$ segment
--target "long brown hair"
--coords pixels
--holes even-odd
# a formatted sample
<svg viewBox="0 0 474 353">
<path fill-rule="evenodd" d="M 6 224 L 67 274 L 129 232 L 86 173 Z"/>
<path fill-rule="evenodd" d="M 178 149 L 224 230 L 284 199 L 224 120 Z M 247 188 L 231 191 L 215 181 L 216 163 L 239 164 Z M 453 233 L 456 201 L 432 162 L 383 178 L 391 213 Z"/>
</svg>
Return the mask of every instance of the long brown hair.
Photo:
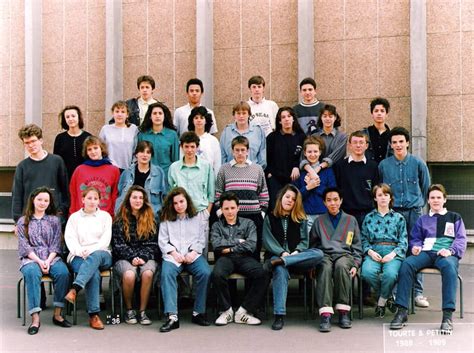
<svg viewBox="0 0 474 353">
<path fill-rule="evenodd" d="M 122 222 L 124 230 L 124 237 L 126 241 L 130 241 L 130 219 L 133 217 L 132 210 L 130 203 L 130 198 L 133 192 L 136 191 L 141 192 L 143 196 L 143 205 L 138 212 L 136 217 L 137 223 L 136 231 L 139 240 L 143 239 L 147 240 L 152 234 L 156 233 L 156 224 L 152 207 L 149 201 L 147 193 L 145 189 L 138 185 L 134 185 L 129 188 L 119 209 L 116 217 L 115 222 Z"/>
<path fill-rule="evenodd" d="M 179 195 L 183 195 L 187 203 L 187 207 L 186 211 L 187 215 L 191 218 L 195 216 L 197 212 L 189 195 L 184 188 L 180 187 L 176 187 L 169 192 L 164 201 L 163 206 L 161 212 L 161 221 L 177 221 L 177 213 L 174 207 L 173 201 L 174 197 Z"/>
<path fill-rule="evenodd" d="M 282 205 L 282 201 L 283 197 L 288 190 L 294 193 L 296 197 L 294 206 L 290 213 L 290 216 L 293 222 L 300 223 L 307 218 L 304 209 L 303 205 L 302 196 L 299 190 L 295 186 L 291 184 L 287 184 L 279 191 L 273 213 L 274 216 L 280 218 L 284 216 L 283 208 Z"/>
<path fill-rule="evenodd" d="M 28 233 L 29 227 L 29 223 L 35 211 L 34 203 L 34 199 L 41 193 L 47 193 L 50 198 L 50 202 L 45 212 L 46 215 L 57 215 L 57 210 L 55 206 L 52 192 L 49 188 L 42 186 L 44 187 L 39 187 L 33 190 L 29 196 L 27 202 L 24 215 L 24 234 L 25 238 L 29 241 L 29 237 Z"/>
</svg>

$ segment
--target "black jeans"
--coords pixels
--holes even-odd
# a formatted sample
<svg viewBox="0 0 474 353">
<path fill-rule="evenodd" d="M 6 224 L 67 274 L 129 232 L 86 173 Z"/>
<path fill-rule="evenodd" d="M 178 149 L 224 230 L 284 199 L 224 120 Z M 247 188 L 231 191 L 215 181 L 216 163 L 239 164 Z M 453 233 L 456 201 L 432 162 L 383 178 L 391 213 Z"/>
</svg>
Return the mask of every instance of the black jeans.
<svg viewBox="0 0 474 353">
<path fill-rule="evenodd" d="M 212 282 L 216 293 L 218 303 L 219 311 L 227 311 L 232 305 L 228 282 L 229 275 L 233 273 L 238 273 L 243 275 L 250 279 L 250 287 L 241 306 L 251 313 L 255 313 L 262 303 L 266 292 L 269 281 L 269 276 L 260 263 L 251 256 L 247 255 L 229 254 L 220 257 L 215 264 L 211 277 Z"/>
</svg>

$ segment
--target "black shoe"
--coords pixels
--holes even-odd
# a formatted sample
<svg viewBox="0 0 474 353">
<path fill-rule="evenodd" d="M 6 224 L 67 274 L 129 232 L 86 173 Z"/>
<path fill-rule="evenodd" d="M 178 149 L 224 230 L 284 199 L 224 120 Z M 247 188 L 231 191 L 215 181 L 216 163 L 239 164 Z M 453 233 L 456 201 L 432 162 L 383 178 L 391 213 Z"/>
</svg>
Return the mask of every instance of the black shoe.
<svg viewBox="0 0 474 353">
<path fill-rule="evenodd" d="M 385 307 L 383 306 L 377 306 L 375 310 L 375 317 L 378 318 L 384 318 L 385 312 Z"/>
<path fill-rule="evenodd" d="M 210 326 L 211 324 L 207 319 L 206 315 L 204 314 L 199 314 L 195 316 L 194 314 L 192 317 L 192 323 L 196 324 L 200 326 Z"/>
<path fill-rule="evenodd" d="M 40 302 L 40 306 L 43 311 L 47 308 L 46 301 L 47 300 L 45 286 L 43 281 L 41 284 L 41 293 Z"/>
<path fill-rule="evenodd" d="M 320 316 L 320 320 L 319 331 L 322 332 L 330 332 L 331 330 L 331 316 Z"/>
<path fill-rule="evenodd" d="M 39 331 L 39 329 L 41 325 L 40 323 L 38 326 L 34 326 L 30 325 L 28 328 L 27 333 L 30 335 L 34 335 L 38 333 Z"/>
<path fill-rule="evenodd" d="M 63 321 L 60 321 L 58 320 L 53 316 L 52 320 L 53 324 L 60 327 L 67 328 L 72 327 L 72 324 L 70 322 L 63 318 Z"/>
<path fill-rule="evenodd" d="M 339 327 L 340 327 L 344 329 L 348 329 L 352 327 L 352 323 L 350 319 L 349 314 L 348 312 L 344 312 L 339 314 L 339 318 L 338 323 Z"/>
<path fill-rule="evenodd" d="M 451 335 L 453 330 L 453 323 L 452 319 L 448 318 L 443 318 L 440 328 L 441 334 L 444 335 Z"/>
<path fill-rule="evenodd" d="M 395 304 L 393 296 L 390 296 L 387 301 L 386 303 L 386 307 L 393 313 L 395 313 L 397 310 L 397 306 Z"/>
<path fill-rule="evenodd" d="M 275 318 L 273 323 L 271 327 L 273 331 L 274 330 L 280 330 L 283 328 L 284 324 L 284 315 L 275 315 Z"/>
<path fill-rule="evenodd" d="M 394 318 L 391 322 L 390 324 L 390 328 L 391 330 L 395 330 L 402 329 L 407 321 L 407 309 L 402 308 L 398 308 L 398 310 Z"/>
<path fill-rule="evenodd" d="M 162 325 L 159 330 L 161 332 L 170 332 L 171 330 L 178 329 L 179 327 L 179 320 L 176 320 L 168 319 L 165 324 Z"/>
</svg>

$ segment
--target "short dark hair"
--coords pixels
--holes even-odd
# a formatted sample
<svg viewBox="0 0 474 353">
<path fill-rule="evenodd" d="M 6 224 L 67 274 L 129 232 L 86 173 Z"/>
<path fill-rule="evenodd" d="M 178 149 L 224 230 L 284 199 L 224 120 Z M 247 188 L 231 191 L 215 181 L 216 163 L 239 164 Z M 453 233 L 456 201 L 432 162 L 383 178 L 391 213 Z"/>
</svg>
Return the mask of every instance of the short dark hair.
<svg viewBox="0 0 474 353">
<path fill-rule="evenodd" d="M 410 140 L 410 135 L 407 129 L 403 127 L 394 127 L 391 131 L 390 129 L 389 139 L 390 143 L 392 141 L 392 137 L 394 136 L 401 135 L 405 136 L 407 142 L 411 141 Z"/>
<path fill-rule="evenodd" d="M 299 87 L 301 91 L 302 86 L 308 84 L 312 85 L 314 88 L 315 90 L 317 87 L 316 81 L 312 78 L 310 77 L 306 77 L 300 82 Z"/>
<path fill-rule="evenodd" d="M 293 117 L 293 121 L 292 128 L 293 132 L 303 132 L 299 124 L 298 119 L 296 112 L 292 108 L 288 106 L 286 106 L 279 108 L 279 109 L 276 116 L 275 123 L 275 131 L 281 131 L 282 129 L 281 118 L 281 114 L 285 111 L 286 111 Z"/>
<path fill-rule="evenodd" d="M 323 196 L 323 201 L 325 201 L 328 193 L 334 192 L 338 193 L 340 199 L 344 198 L 343 197 L 341 189 L 337 187 L 329 187 L 325 189 L 322 196 Z"/>
<path fill-rule="evenodd" d="M 258 85 L 260 84 L 264 86 L 265 88 L 265 81 L 263 77 L 259 75 L 255 75 L 257 76 L 252 76 L 248 81 L 248 88 L 250 88 L 252 84 L 256 84 Z"/>
<path fill-rule="evenodd" d="M 180 143 L 181 147 L 184 143 L 193 143 L 193 142 L 197 145 L 195 146 L 199 146 L 200 140 L 200 139 L 194 131 L 187 131 L 183 133 L 180 138 Z"/>
<path fill-rule="evenodd" d="M 137 78 L 137 87 L 139 90 L 141 82 L 146 82 L 150 84 L 153 90 L 154 88 L 155 90 L 155 81 L 152 76 L 148 75 L 142 75 Z"/>
<path fill-rule="evenodd" d="M 205 126 L 205 132 L 210 132 L 210 130 L 213 124 L 214 124 L 211 113 L 207 110 L 207 108 L 203 106 L 199 106 L 193 108 L 188 118 L 188 130 L 191 131 L 195 131 L 195 127 L 194 122 L 193 120 L 195 116 L 200 115 L 204 117 L 206 121 Z"/>
<path fill-rule="evenodd" d="M 238 207 L 239 205 L 239 199 L 237 195 L 233 192 L 229 191 L 225 191 L 227 192 L 222 193 L 219 199 L 219 202 L 222 208 L 223 201 L 235 201 Z"/>
<path fill-rule="evenodd" d="M 390 110 L 390 104 L 388 100 L 384 98 L 380 97 L 377 97 L 373 99 L 370 104 L 370 110 L 372 114 L 373 112 L 373 111 L 377 105 L 383 105 L 383 106 L 388 114 Z"/>
<path fill-rule="evenodd" d="M 337 110 L 335 106 L 330 104 L 325 104 L 321 110 L 320 113 L 319 118 L 317 122 L 317 127 L 321 129 L 323 128 L 323 124 L 321 118 L 325 111 L 329 112 L 331 115 L 335 115 L 336 119 L 334 123 L 334 128 L 340 127 L 341 125 L 341 118 L 339 114 L 338 115 Z"/>
<path fill-rule="evenodd" d="M 26 137 L 27 138 L 34 136 L 38 138 L 38 139 L 42 139 L 43 137 L 42 129 L 38 126 L 34 124 L 29 124 L 24 126 L 19 130 L 18 134 L 19 138 L 23 141 Z"/>
<path fill-rule="evenodd" d="M 249 148 L 249 141 L 247 137 L 239 135 L 232 139 L 231 146 L 232 150 L 233 150 L 235 146 L 239 144 L 244 145 L 248 150 Z"/>
<path fill-rule="evenodd" d="M 204 91 L 203 83 L 200 79 L 196 78 L 192 78 L 188 80 L 186 86 L 186 92 L 188 92 L 191 85 L 199 85 L 201 89 L 202 94 Z"/>
<path fill-rule="evenodd" d="M 75 105 L 68 105 L 63 108 L 59 114 L 59 118 L 62 129 L 67 130 L 65 131 L 69 130 L 69 127 L 66 122 L 65 115 L 65 111 L 70 110 L 76 110 L 78 117 L 78 125 L 81 130 L 84 126 L 84 123 L 82 115 L 82 113 L 79 107 Z"/>
<path fill-rule="evenodd" d="M 151 155 L 153 158 L 154 154 L 154 150 L 153 145 L 150 141 L 146 141 L 144 140 L 138 142 L 134 152 L 134 156 L 135 155 L 140 152 L 144 152 L 146 149 L 150 150 Z"/>
<path fill-rule="evenodd" d="M 447 197 L 447 193 L 445 187 L 441 184 L 433 184 L 429 187 L 427 196 L 429 197 L 430 193 L 433 191 L 440 191 L 443 195 L 446 200 Z"/>
</svg>

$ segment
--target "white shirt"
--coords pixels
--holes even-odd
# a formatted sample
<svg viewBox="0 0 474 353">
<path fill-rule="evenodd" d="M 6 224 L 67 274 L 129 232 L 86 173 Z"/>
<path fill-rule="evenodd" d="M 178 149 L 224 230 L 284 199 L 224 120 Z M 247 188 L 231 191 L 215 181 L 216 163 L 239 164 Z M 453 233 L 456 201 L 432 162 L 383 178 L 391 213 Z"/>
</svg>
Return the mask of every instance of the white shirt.
<svg viewBox="0 0 474 353">
<path fill-rule="evenodd" d="M 263 98 L 261 102 L 259 103 L 254 102 L 251 98 L 246 102 L 250 105 L 252 114 L 250 117 L 250 121 L 254 124 L 259 125 L 263 128 L 266 137 L 275 129 L 275 122 L 279 107 L 274 101 Z"/>
<path fill-rule="evenodd" d="M 140 125 L 143 121 L 149 106 L 150 105 L 157 102 L 158 101 L 152 98 L 151 98 L 146 101 L 139 97 L 137 101 L 139 107 L 139 111 Z"/>
</svg>

